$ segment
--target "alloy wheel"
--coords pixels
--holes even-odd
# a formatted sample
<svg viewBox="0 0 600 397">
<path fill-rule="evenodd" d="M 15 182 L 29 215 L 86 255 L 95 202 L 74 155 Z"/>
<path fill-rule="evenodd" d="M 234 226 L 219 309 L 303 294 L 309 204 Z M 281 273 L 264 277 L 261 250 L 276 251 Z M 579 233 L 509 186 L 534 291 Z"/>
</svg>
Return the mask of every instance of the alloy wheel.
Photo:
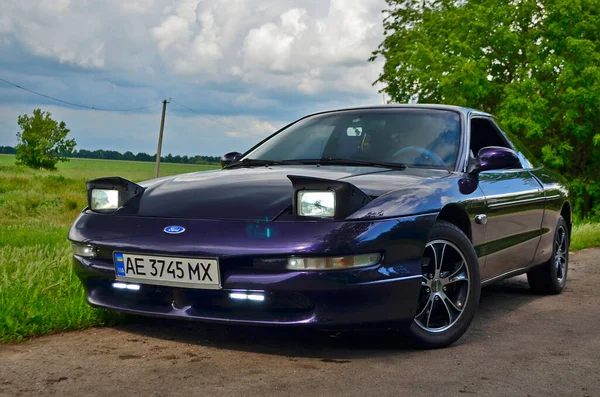
<svg viewBox="0 0 600 397">
<path fill-rule="evenodd" d="M 469 293 L 470 276 L 468 267 L 464 256 L 458 247 L 449 241 L 438 239 L 428 243 L 425 248 L 422 266 L 422 280 L 419 298 L 419 306 L 415 320 L 416 324 L 428 332 L 437 333 L 445 331 L 454 325 L 462 315 Z"/>
<path fill-rule="evenodd" d="M 568 251 L 567 242 L 567 237 L 565 228 L 562 226 L 560 226 L 557 231 L 554 244 L 555 248 L 555 253 L 554 262 L 556 273 L 556 277 L 559 284 L 562 285 L 566 282 L 567 260 Z"/>
</svg>

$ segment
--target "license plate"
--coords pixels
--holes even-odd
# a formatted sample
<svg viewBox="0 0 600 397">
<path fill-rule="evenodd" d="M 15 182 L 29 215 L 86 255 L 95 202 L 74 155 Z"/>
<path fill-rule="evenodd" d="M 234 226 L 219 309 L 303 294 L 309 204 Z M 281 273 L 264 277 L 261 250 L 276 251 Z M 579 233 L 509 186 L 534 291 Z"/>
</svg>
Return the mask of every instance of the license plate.
<svg viewBox="0 0 600 397">
<path fill-rule="evenodd" d="M 186 258 L 122 253 L 114 252 L 117 280 L 136 282 L 143 284 L 149 284 L 204 289 L 220 289 L 220 276 L 218 260 L 213 258 Z"/>
</svg>

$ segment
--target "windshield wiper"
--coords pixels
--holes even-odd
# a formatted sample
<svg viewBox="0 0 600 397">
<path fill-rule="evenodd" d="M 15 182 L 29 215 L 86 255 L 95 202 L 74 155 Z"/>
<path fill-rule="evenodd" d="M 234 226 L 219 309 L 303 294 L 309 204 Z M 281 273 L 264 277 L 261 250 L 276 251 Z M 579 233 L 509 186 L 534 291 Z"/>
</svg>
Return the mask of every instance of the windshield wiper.
<svg viewBox="0 0 600 397">
<path fill-rule="evenodd" d="M 366 160 L 362 160 L 339 158 L 330 158 L 310 159 L 305 159 L 283 160 L 279 161 L 271 160 L 249 159 L 245 159 L 239 162 L 235 162 L 225 167 L 228 169 L 232 168 L 253 167 L 276 165 L 330 165 L 361 166 L 380 167 L 398 170 L 403 170 L 408 167 L 404 164 L 400 163 L 382 162 Z"/>
<path fill-rule="evenodd" d="M 315 161 L 315 163 L 325 165 L 348 165 L 379 167 L 401 170 L 408 168 L 405 164 L 400 163 L 382 162 L 367 160 L 362 160 L 339 158 L 330 158 L 322 158 Z"/>
<path fill-rule="evenodd" d="M 274 165 L 282 165 L 283 163 L 279 161 L 266 160 L 254 159 L 245 159 L 238 162 L 234 162 L 224 168 L 228 169 L 233 168 L 252 167 L 256 167 Z"/>
</svg>

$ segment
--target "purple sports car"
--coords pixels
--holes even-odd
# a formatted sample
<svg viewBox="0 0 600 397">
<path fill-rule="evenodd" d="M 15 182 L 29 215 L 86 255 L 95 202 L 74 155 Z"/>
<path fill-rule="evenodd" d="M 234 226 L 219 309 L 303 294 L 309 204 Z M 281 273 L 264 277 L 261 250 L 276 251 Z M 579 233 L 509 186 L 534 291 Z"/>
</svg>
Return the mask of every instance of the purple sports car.
<svg viewBox="0 0 600 397">
<path fill-rule="evenodd" d="M 328 329 L 380 325 L 402 327 L 413 340 L 425 347 L 443 347 L 457 340 L 468 329 L 477 308 L 482 286 L 526 272 L 530 286 L 539 293 L 558 294 L 563 290 L 567 277 L 571 216 L 569 189 L 563 178 L 539 164 L 519 142 L 499 128 L 495 119 L 488 114 L 466 108 L 434 105 L 401 105 L 328 111 L 307 116 L 273 134 L 245 153 L 229 153 L 222 157 L 222 170 L 165 177 L 137 184 L 116 176 L 87 182 L 88 206 L 72 225 L 69 235 L 74 251 L 74 263 L 90 305 L 135 314 L 246 325 L 311 326 Z"/>
</svg>

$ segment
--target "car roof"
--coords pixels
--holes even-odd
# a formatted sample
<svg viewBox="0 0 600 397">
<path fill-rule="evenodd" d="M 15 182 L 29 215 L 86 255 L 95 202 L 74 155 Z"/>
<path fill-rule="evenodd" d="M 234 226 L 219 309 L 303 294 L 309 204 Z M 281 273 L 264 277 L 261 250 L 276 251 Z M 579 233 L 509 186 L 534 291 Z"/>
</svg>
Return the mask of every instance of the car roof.
<svg viewBox="0 0 600 397">
<path fill-rule="evenodd" d="M 385 104 L 381 105 L 361 106 L 353 107 L 336 109 L 314 113 L 309 116 L 321 114 L 357 110 L 387 109 L 410 109 L 417 108 L 424 109 L 449 110 L 466 114 L 472 114 L 482 116 L 493 117 L 492 115 L 475 109 L 452 105 L 436 104 Z"/>
</svg>

